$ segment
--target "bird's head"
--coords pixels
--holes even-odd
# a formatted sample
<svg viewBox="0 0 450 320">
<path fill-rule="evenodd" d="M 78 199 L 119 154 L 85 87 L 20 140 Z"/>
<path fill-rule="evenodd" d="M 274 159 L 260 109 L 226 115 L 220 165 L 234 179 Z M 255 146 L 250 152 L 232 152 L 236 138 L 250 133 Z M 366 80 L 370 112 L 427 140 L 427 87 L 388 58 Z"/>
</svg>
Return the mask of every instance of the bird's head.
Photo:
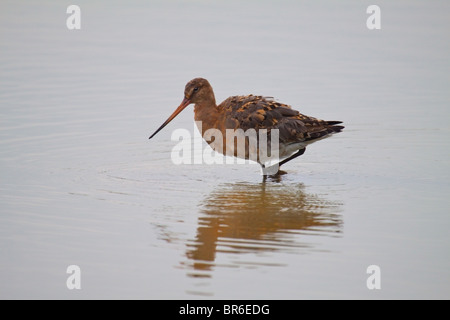
<svg viewBox="0 0 450 320">
<path fill-rule="evenodd" d="M 192 103 L 200 105 L 213 103 L 215 106 L 215 100 L 213 90 L 211 86 L 207 80 L 203 78 L 196 78 L 186 83 L 184 94 L 184 98 L 179 106 L 165 122 L 148 138 L 151 139 L 155 135 L 161 130 L 190 104 Z"/>
</svg>

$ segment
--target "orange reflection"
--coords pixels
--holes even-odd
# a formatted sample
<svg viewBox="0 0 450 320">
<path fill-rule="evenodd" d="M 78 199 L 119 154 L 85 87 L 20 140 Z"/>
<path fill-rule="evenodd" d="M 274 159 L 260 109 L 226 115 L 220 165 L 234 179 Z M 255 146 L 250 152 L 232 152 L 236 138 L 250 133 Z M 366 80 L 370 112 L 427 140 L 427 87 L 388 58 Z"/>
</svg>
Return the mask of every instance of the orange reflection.
<svg viewBox="0 0 450 320">
<path fill-rule="evenodd" d="M 258 184 L 242 183 L 222 185 L 211 193 L 200 205 L 202 214 L 198 221 L 197 236 L 192 240 L 188 241 L 187 247 L 188 266 L 196 272 L 188 275 L 196 277 L 210 277 L 208 273 L 215 265 L 215 260 L 218 253 L 245 253 L 282 250 L 287 251 L 296 251 L 314 248 L 317 238 L 311 239 L 310 235 L 337 236 L 342 232 L 342 217 L 338 213 L 340 204 L 322 199 L 318 196 L 305 193 L 303 184 L 275 184 L 262 182 Z M 279 261 L 270 265 L 283 265 Z M 239 265 L 227 265 L 234 268 Z"/>
</svg>

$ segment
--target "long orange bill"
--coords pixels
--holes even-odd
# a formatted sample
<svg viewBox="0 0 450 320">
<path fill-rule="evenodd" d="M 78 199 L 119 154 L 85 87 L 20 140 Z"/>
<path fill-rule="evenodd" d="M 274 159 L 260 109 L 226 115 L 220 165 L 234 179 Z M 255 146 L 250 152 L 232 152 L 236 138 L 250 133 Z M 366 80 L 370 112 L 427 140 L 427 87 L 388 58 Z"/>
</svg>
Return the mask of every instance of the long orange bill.
<svg viewBox="0 0 450 320">
<path fill-rule="evenodd" d="M 186 98 L 185 97 L 179 106 L 167 120 L 148 138 L 150 139 L 154 136 L 161 130 L 170 122 L 183 110 L 191 103 L 189 99 Z"/>
</svg>

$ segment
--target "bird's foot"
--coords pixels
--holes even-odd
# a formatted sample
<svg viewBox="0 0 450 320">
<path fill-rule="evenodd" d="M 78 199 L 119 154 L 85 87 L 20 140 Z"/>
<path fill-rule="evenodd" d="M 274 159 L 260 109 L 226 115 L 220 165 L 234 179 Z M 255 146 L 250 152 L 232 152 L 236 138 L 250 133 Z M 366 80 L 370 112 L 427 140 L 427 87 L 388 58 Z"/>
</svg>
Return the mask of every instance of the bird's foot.
<svg viewBox="0 0 450 320">
<path fill-rule="evenodd" d="M 263 181 L 264 183 L 267 181 L 277 182 L 281 182 L 281 179 L 283 175 L 287 174 L 287 172 L 282 170 L 278 170 L 275 174 L 267 175 L 263 175 Z"/>
</svg>

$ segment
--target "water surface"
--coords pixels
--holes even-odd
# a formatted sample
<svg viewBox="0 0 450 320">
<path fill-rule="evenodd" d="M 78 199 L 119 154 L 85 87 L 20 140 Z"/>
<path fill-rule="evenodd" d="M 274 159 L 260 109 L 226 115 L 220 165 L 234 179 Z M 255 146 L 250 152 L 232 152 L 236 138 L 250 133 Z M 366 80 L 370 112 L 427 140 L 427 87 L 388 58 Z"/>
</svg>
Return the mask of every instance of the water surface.
<svg viewBox="0 0 450 320">
<path fill-rule="evenodd" d="M 366 23 L 368 2 L 246 1 L 140 1 L 97 3 L 77 1 L 82 11 L 82 29 L 71 31 L 66 28 L 66 4 L 53 1 L 34 3 L 2 1 L 0 11 L 0 298 L 145 298 L 152 299 L 207 298 L 222 299 L 387 298 L 450 298 L 449 145 L 449 80 L 448 4 L 442 0 L 425 3 L 420 1 L 378 2 L 382 10 L 382 30 L 367 30 Z M 185 82 L 199 75 L 210 80 L 219 102 L 231 95 L 252 93 L 273 96 L 306 114 L 329 120 L 343 120 L 347 128 L 340 134 L 310 146 L 304 156 L 285 165 L 286 174 L 263 182 L 257 165 L 173 164 L 170 155 L 177 142 L 170 139 L 172 131 L 181 127 L 195 133 L 191 107 L 151 140 L 147 138 L 181 102 Z M 80 266 L 82 290 L 68 290 L 66 267 L 73 264 Z M 381 290 L 369 290 L 366 285 L 368 265 L 381 267 Z"/>
</svg>

